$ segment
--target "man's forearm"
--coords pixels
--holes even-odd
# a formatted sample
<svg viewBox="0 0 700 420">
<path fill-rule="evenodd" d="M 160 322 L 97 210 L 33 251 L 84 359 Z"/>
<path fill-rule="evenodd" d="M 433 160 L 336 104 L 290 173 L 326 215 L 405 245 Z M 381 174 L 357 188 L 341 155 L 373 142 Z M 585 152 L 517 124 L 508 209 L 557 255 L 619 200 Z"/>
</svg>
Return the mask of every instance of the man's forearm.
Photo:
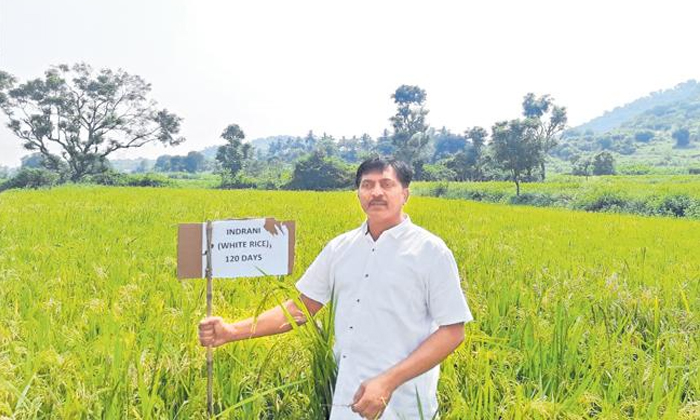
<svg viewBox="0 0 700 420">
<path fill-rule="evenodd" d="M 464 324 L 460 323 L 441 327 L 432 334 L 415 350 L 405 359 L 394 366 L 379 376 L 387 380 L 393 390 L 407 381 L 416 377 L 436 366 L 455 350 L 460 345 L 464 339 Z"/>
<path fill-rule="evenodd" d="M 233 341 L 267 336 L 287 332 L 293 328 L 291 321 L 299 325 L 303 325 L 307 321 L 305 313 L 297 305 L 294 300 L 288 300 L 281 305 L 274 307 L 260 314 L 259 316 L 228 324 L 231 329 L 231 336 L 229 341 Z M 306 308 L 307 312 L 312 316 L 324 306 L 302 294 L 299 299 Z"/>
<path fill-rule="evenodd" d="M 306 322 L 306 318 L 303 313 L 292 300 L 288 300 L 281 305 L 270 309 L 262 313 L 258 316 L 239 321 L 229 324 L 232 328 L 232 341 L 273 335 L 289 331 L 293 328 L 289 318 L 289 315 L 297 325 L 301 325 Z"/>
</svg>

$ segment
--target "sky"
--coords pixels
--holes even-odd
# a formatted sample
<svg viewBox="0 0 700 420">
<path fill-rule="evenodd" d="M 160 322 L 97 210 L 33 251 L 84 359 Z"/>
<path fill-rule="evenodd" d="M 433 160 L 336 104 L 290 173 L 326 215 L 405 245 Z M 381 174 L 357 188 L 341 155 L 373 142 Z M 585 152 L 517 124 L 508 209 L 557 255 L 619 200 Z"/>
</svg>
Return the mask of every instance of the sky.
<svg viewBox="0 0 700 420">
<path fill-rule="evenodd" d="M 670 88 L 689 79 L 700 79 L 697 23 L 700 1 L 634 1 L 492 0 L 487 2 L 384 0 L 325 1 L 47 0 L 0 0 L 0 68 L 14 75 L 21 82 L 41 76 L 53 64 L 85 62 L 96 68 L 120 68 L 144 78 L 152 85 L 151 98 L 183 118 L 181 132 L 188 140 L 177 148 L 155 145 L 120 152 L 115 158 L 156 157 L 163 154 L 181 154 L 224 143 L 218 136 L 228 124 L 239 124 L 249 139 L 278 135 L 330 134 L 337 138 L 367 133 L 375 138 L 391 126 L 388 120 L 396 108 L 389 96 L 402 84 L 418 85 L 427 91 L 428 123 L 460 133 L 475 125 L 490 128 L 495 122 L 519 117 L 522 98 L 528 92 L 551 95 L 556 103 L 567 107 L 570 126 L 575 126 L 654 91 Z M 0 165 L 15 167 L 27 152 L 7 127 L 4 113 L 0 117 Z"/>
</svg>

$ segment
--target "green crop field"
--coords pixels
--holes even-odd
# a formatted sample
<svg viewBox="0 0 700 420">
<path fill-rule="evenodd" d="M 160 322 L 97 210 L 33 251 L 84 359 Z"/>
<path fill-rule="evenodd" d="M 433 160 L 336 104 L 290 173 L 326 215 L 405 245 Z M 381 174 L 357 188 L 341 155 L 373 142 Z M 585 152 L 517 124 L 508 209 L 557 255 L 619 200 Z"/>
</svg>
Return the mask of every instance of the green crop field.
<svg viewBox="0 0 700 420">
<path fill-rule="evenodd" d="M 653 216 L 687 217 L 700 220 L 700 175 L 653 175 L 581 177 L 577 176 L 555 175 L 543 182 L 521 183 L 521 197 L 516 197 L 515 184 L 511 182 L 416 182 L 412 188 L 414 193 L 418 195 L 502 203 L 531 205 L 545 207 L 561 207 L 587 211 L 625 213 Z"/>
<path fill-rule="evenodd" d="M 176 279 L 176 239 L 178 223 L 251 216 L 270 216 L 297 221 L 297 256 L 292 276 L 215 281 L 215 313 L 229 319 L 250 316 L 292 294 L 292 285 L 329 239 L 362 223 L 362 214 L 353 193 L 276 192 L 87 187 L 72 186 L 39 191 L 10 191 L 0 194 L 0 418 L 139 418 L 206 418 L 205 351 L 197 344 L 196 325 L 205 313 L 205 281 Z M 467 325 L 465 343 L 443 363 L 440 387 L 441 419 L 551 419 L 700 418 L 700 221 L 511 206 L 413 196 L 407 209 L 414 222 L 443 237 L 455 254 L 475 321 Z M 215 400 L 221 418 L 250 419 L 320 419 L 328 406 L 330 313 L 324 309 L 316 322 L 285 335 L 231 344 L 215 351 Z"/>
</svg>

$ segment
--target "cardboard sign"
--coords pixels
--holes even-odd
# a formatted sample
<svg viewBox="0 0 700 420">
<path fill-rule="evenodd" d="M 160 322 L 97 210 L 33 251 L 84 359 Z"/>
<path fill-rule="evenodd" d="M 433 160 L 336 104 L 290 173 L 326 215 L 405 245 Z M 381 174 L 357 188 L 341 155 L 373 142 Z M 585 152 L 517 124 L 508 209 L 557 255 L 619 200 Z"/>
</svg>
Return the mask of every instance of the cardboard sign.
<svg viewBox="0 0 700 420">
<path fill-rule="evenodd" d="M 295 225 L 293 221 L 278 222 L 273 218 L 261 218 L 257 219 L 237 219 L 212 222 L 212 277 L 219 278 L 252 277 L 267 275 L 286 275 L 292 272 L 294 259 Z M 206 223 L 179 224 L 178 241 L 178 278 L 202 278 L 206 276 L 206 252 L 207 248 Z"/>
</svg>

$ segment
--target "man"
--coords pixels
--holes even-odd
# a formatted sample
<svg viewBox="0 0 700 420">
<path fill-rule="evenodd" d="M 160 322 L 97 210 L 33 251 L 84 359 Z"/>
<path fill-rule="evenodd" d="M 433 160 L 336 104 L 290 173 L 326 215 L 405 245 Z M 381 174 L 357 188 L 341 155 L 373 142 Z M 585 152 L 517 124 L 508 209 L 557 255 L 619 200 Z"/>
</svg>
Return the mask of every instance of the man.
<svg viewBox="0 0 700 420">
<path fill-rule="evenodd" d="M 330 241 L 296 284 L 302 302 L 312 316 L 333 299 L 335 314 L 335 339 L 334 352 L 339 366 L 331 416 L 331 420 L 358 419 L 407 419 L 432 418 L 437 410 L 437 384 L 439 373 L 439 363 L 457 348 L 464 338 L 464 323 L 471 321 L 472 317 L 461 290 L 457 267 L 453 255 L 441 239 L 412 223 L 402 210 L 409 196 L 411 170 L 405 163 L 391 159 L 374 159 L 363 162 L 357 170 L 356 181 L 358 199 L 368 218 L 359 228 L 341 235 Z M 256 318 L 228 324 L 218 317 L 205 318 L 199 325 L 200 344 L 217 346 L 232 341 L 281 333 L 291 329 L 284 311 L 292 315 L 297 324 L 306 321 L 302 311 L 291 300 L 278 307 L 265 312 Z"/>
</svg>

